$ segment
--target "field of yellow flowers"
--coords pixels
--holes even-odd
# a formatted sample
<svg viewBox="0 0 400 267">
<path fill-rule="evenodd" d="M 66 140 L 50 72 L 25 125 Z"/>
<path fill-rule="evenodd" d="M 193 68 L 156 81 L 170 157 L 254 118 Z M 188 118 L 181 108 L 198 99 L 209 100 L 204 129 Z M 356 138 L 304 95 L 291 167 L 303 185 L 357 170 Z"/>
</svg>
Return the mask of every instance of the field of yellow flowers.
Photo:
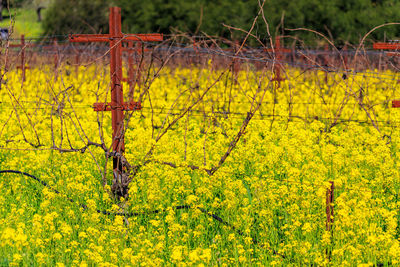
<svg viewBox="0 0 400 267">
<path fill-rule="evenodd" d="M 111 113 L 93 111 L 92 103 L 109 101 L 109 75 L 106 67 L 80 67 L 78 75 L 71 69 L 62 69 L 57 79 L 49 68 L 33 68 L 27 72 L 27 81 L 23 85 L 17 70 L 6 73 L 0 92 L 0 170 L 20 170 L 36 176 L 61 193 L 58 194 L 29 177 L 13 174 L 0 174 L 0 265 L 112 266 L 129 265 L 157 266 L 162 265 L 248 265 L 295 266 L 300 265 L 383 266 L 400 264 L 400 175 L 399 171 L 400 123 L 400 110 L 391 108 L 391 100 L 399 97 L 396 73 L 367 71 L 345 77 L 340 73 L 330 73 L 325 83 L 325 72 L 287 69 L 287 80 L 278 89 L 270 81 L 270 72 L 262 73 L 253 69 L 242 70 L 235 79 L 231 73 L 203 68 L 164 68 L 149 86 L 149 91 L 143 95 L 143 110 L 128 114 L 125 142 L 127 160 L 133 165 L 141 166 L 130 182 L 129 198 L 116 200 L 111 197 L 112 166 L 101 147 L 90 146 L 77 152 L 67 152 L 85 147 L 88 141 L 111 145 Z M 335 182 L 333 231 L 326 231 L 326 195 L 330 181 Z M 235 147 L 230 146 L 248 115 L 260 101 L 260 105 Z M 212 176 L 206 170 L 215 167 L 230 147 L 234 148 L 224 162 Z M 104 215 L 97 210 L 113 213 L 140 213 L 136 216 Z M 174 209 L 181 205 L 191 205 L 192 209 Z M 220 216 L 226 224 L 214 219 L 210 214 Z M 189 111 L 181 115 L 193 103 Z M 87 205 L 85 210 L 79 203 Z M 151 213 L 155 209 L 163 212 Z"/>
</svg>

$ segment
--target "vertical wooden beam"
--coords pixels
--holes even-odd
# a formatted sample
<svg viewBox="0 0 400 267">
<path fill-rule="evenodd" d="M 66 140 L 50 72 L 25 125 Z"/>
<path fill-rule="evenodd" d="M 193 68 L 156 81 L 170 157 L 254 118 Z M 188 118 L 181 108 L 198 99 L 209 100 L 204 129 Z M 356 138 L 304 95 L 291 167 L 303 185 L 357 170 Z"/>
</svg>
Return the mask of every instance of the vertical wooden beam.
<svg viewBox="0 0 400 267">
<path fill-rule="evenodd" d="M 24 35 L 21 35 L 21 64 L 22 78 L 22 82 L 25 82 L 25 44 Z"/>
<path fill-rule="evenodd" d="M 128 77 L 127 81 L 129 86 L 129 91 L 128 95 L 130 103 L 132 100 L 133 102 L 134 88 L 134 66 L 133 68 L 134 63 L 133 54 L 134 56 L 133 49 L 133 42 L 128 42 Z"/>
<path fill-rule="evenodd" d="M 146 50 L 143 43 L 142 42 L 138 42 L 137 44 L 137 48 L 136 50 L 138 51 L 137 66 L 136 75 L 134 76 L 134 80 L 133 89 L 137 84 L 139 88 L 141 85 L 141 75 L 143 70 L 144 56 L 145 55 L 144 53 Z M 143 63 L 142 61 L 143 58 Z"/>
<path fill-rule="evenodd" d="M 17 69 L 21 69 L 21 77 L 22 83 L 25 82 L 26 78 L 26 69 L 28 68 L 30 68 L 25 65 L 26 60 L 26 56 L 25 52 L 26 46 L 25 42 L 24 35 L 21 35 L 20 42 L 19 44 L 10 44 L 9 47 L 17 47 L 21 49 L 19 53 L 20 57 L 20 65 L 17 66 Z"/>
<path fill-rule="evenodd" d="M 109 21 L 110 35 L 112 37 L 110 43 L 110 66 L 111 88 L 111 105 L 116 108 L 112 109 L 112 122 L 113 136 L 112 134 L 113 142 L 113 151 L 119 153 L 124 153 L 123 126 L 123 100 L 122 77 L 122 46 L 121 15 L 121 9 L 118 7 L 110 7 Z M 113 165 L 114 169 L 122 170 L 122 166 L 118 161 L 118 157 L 113 157 Z"/>
<path fill-rule="evenodd" d="M 325 52 L 324 59 L 325 67 L 328 68 L 329 66 L 329 48 L 328 44 L 325 44 L 324 49 L 324 54 Z M 328 73 L 329 72 L 325 71 L 325 82 L 327 85 L 328 81 Z"/>
<path fill-rule="evenodd" d="M 326 232 L 327 230 L 330 234 L 331 239 L 333 235 L 332 227 L 334 222 L 334 182 L 330 181 L 331 186 L 327 189 L 326 196 Z M 326 250 L 326 254 L 330 262 L 331 258 L 331 249 L 327 248 Z"/>
<path fill-rule="evenodd" d="M 330 186 L 327 190 L 326 197 L 326 217 L 327 215 L 326 224 L 326 229 L 327 231 L 331 231 L 334 220 L 334 205 L 333 207 L 334 201 L 334 182 L 332 181 L 330 181 L 331 185 Z"/>
<path fill-rule="evenodd" d="M 239 83 L 238 82 L 238 74 L 240 69 L 239 62 L 239 61 L 236 54 L 240 48 L 239 43 L 237 40 L 234 43 L 234 50 L 233 48 L 234 56 L 232 69 L 234 81 L 235 84 Z"/>
<path fill-rule="evenodd" d="M 57 79 L 58 75 L 59 60 L 58 51 L 58 44 L 57 39 L 54 39 L 53 43 L 54 47 L 54 65 L 55 79 Z"/>
<path fill-rule="evenodd" d="M 76 52 L 75 59 L 75 71 L 77 74 L 79 70 L 80 60 L 80 52 L 81 52 L 79 48 L 78 48 L 74 51 Z"/>
<path fill-rule="evenodd" d="M 274 49 L 266 49 L 266 51 L 273 52 L 274 52 L 275 56 L 274 69 L 274 77 L 270 80 L 276 82 L 276 84 L 275 88 L 279 88 L 280 86 L 280 82 L 284 80 L 285 80 L 285 78 L 281 76 L 282 65 L 281 61 L 283 57 L 282 54 L 282 52 L 286 52 L 290 53 L 291 51 L 288 49 L 283 48 L 281 47 L 280 38 L 279 36 L 276 36 L 275 41 L 275 45 Z"/>
</svg>

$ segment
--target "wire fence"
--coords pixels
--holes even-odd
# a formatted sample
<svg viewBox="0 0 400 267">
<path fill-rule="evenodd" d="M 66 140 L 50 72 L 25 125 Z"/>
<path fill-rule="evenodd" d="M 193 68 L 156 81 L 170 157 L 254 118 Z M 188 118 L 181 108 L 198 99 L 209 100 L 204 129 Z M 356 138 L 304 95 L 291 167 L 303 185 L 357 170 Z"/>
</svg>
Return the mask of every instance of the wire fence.
<svg viewBox="0 0 400 267">
<path fill-rule="evenodd" d="M 378 68 L 379 70 L 392 69 L 397 70 L 397 58 L 395 52 L 389 55 L 384 51 L 380 51 L 369 49 L 360 51 L 356 49 L 343 49 L 339 50 L 335 48 L 328 50 L 322 47 L 318 49 L 307 47 L 287 48 L 274 51 L 269 50 L 265 47 L 244 47 L 240 51 L 236 51 L 237 47 L 233 46 L 229 48 L 213 47 L 208 43 L 204 41 L 193 41 L 190 43 L 177 43 L 171 35 L 170 39 L 160 44 L 156 44 L 149 42 L 141 42 L 142 46 L 152 50 L 152 54 L 161 55 L 169 54 L 173 53 L 175 58 L 183 56 L 191 61 L 197 63 L 202 62 L 202 58 L 207 56 L 221 62 L 221 58 L 238 61 L 237 64 L 248 63 L 271 64 L 277 62 L 276 55 L 280 54 L 283 58 L 279 60 L 279 64 L 283 64 L 288 66 L 312 70 L 321 70 L 329 72 L 347 72 L 351 75 L 356 75 L 360 70 L 367 74 L 364 70 Z M 24 49 L 27 53 L 31 53 L 37 55 L 48 55 L 63 54 L 63 56 L 79 55 L 93 58 L 97 54 L 105 54 L 110 49 L 105 45 L 96 43 L 84 45 L 71 43 L 68 38 L 68 35 L 55 35 L 53 36 L 41 36 L 26 38 L 24 47 L 9 47 L 20 43 L 23 38 L 16 38 L 10 39 L 3 43 L 3 47 L 15 52 Z M 133 51 L 138 52 L 138 48 L 132 48 Z"/>
<path fill-rule="evenodd" d="M 124 46 L 123 65 L 126 84 L 130 90 L 130 102 L 133 98 L 141 103 L 141 108 L 135 112 L 143 116 L 161 118 L 161 127 L 152 121 L 152 128 L 159 128 L 158 134 L 154 138 L 155 144 L 180 121 L 186 118 L 205 119 L 230 119 L 239 121 L 236 135 L 221 158 L 219 164 L 210 169 L 191 166 L 181 166 L 206 172 L 211 175 L 217 172 L 236 145 L 251 120 L 284 123 L 310 123 L 317 120 L 327 124 L 326 131 L 339 123 L 356 123 L 375 127 L 383 138 L 388 135 L 380 129 L 397 129 L 400 125 L 398 116 L 391 117 L 390 102 L 396 95 L 400 78 L 398 72 L 398 58 L 381 51 L 367 50 L 355 50 L 295 47 L 289 51 L 282 47 L 246 47 L 239 49 L 237 45 L 222 43 L 214 45 L 208 40 L 197 40 L 191 43 L 179 43 L 170 35 L 168 40 L 160 44 L 141 42 L 139 46 L 132 48 Z M 100 101 L 107 98 L 109 87 L 108 67 L 110 46 L 97 44 L 79 45 L 69 43 L 68 34 L 47 37 L 41 36 L 30 38 L 10 39 L 2 44 L 1 56 L 2 70 L 0 84 L 4 93 L 0 101 L 0 109 L 7 114 L 7 119 L 0 127 L 0 138 L 6 138 L 6 144 L 0 145 L 0 150 L 57 150 L 61 152 L 87 152 L 91 145 L 100 148 L 107 156 L 112 152 L 103 137 L 104 119 L 107 115 L 85 116 L 94 106 L 71 100 L 73 94 L 65 81 L 69 78 L 87 74 L 82 68 L 96 67 L 93 76 L 83 81 L 77 79 L 73 89 L 78 91 L 89 80 L 97 80 L 99 85 L 88 94 Z M 163 75 L 162 69 L 198 69 L 206 71 L 188 77 L 178 76 L 181 83 L 176 92 L 170 97 L 161 87 L 157 93 L 152 92 L 155 82 Z M 20 92 L 32 81 L 46 89 L 37 90 L 36 99 L 25 99 Z M 51 144 L 44 143 L 39 133 L 44 120 L 51 122 Z M 375 80 L 374 86 L 390 92 L 383 98 L 370 94 L 364 80 Z M 19 67 L 28 80 L 19 87 L 8 85 L 8 79 L 19 77 L 12 70 Z M 100 143 L 93 142 L 85 123 L 97 123 Z M 350 188 L 341 186 L 335 188 L 344 191 L 379 192 L 365 184 L 361 187 Z M 328 184 L 300 182 L 287 179 L 280 182 L 290 184 L 304 184 L 317 188 L 328 188 Z M 296 87 L 302 87 L 301 92 L 312 91 L 307 99 L 293 99 L 296 81 Z M 31 76 L 45 71 L 54 72 L 53 76 L 48 75 L 45 82 L 39 82 Z M 74 137 L 85 143 L 82 148 L 74 148 L 71 144 Z M 143 165 L 151 161 L 146 156 L 155 153 L 153 145 L 142 160 Z M 345 106 L 352 106 L 353 113 L 344 115 L 342 111 Z M 199 84 L 200 75 L 208 77 L 206 86 Z M 251 82 L 257 90 L 247 90 L 243 84 Z M 17 147 L 11 139 L 18 139 L 26 147 Z M 129 129 L 130 112 L 126 112 L 126 130 Z M 211 93 L 217 85 L 222 87 L 223 92 Z M 304 106 L 304 112 L 297 112 L 294 106 Z M 8 127 L 13 129 L 11 134 L 3 134 Z M 324 95 L 335 96 L 332 100 L 325 100 Z M 68 132 L 67 124 L 72 125 L 73 133 Z M 68 149 L 61 145 L 70 143 Z M 34 138 L 26 138 L 27 132 Z M 169 167 L 178 167 L 170 162 Z M 54 144 L 61 139 L 60 146 Z M 224 224 L 224 220 L 213 217 Z M 75 72 L 70 67 L 76 67 Z"/>
</svg>

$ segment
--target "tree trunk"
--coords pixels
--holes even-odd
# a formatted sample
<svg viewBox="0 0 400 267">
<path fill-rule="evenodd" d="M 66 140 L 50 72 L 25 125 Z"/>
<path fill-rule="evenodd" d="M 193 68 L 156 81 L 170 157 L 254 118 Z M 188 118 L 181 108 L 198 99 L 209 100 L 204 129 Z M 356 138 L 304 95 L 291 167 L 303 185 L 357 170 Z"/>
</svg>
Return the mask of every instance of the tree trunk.
<svg viewBox="0 0 400 267">
<path fill-rule="evenodd" d="M 0 0 L 0 21 L 3 21 L 2 11 L 3 9 L 3 2 L 4 1 Z"/>
<path fill-rule="evenodd" d="M 44 7 L 39 7 L 36 9 L 37 15 L 37 21 L 40 22 L 42 21 L 41 11 L 43 8 Z"/>
</svg>

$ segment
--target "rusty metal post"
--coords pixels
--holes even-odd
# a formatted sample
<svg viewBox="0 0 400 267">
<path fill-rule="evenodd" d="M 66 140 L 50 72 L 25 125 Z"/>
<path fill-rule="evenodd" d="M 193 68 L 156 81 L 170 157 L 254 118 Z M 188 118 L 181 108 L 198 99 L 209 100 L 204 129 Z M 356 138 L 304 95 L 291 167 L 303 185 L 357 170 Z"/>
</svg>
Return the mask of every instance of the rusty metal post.
<svg viewBox="0 0 400 267">
<path fill-rule="evenodd" d="M 109 21 L 110 35 L 112 37 L 110 41 L 110 66 L 111 88 L 111 105 L 116 108 L 111 110 L 112 114 L 113 144 L 113 151 L 119 153 L 124 153 L 123 126 L 123 100 L 122 77 L 122 44 L 121 40 L 122 36 L 121 25 L 121 10 L 117 7 L 110 7 Z M 122 170 L 122 166 L 118 162 L 118 157 L 113 157 L 113 165 L 114 169 Z"/>
<path fill-rule="evenodd" d="M 331 231 L 334 220 L 334 205 L 333 207 L 334 201 L 334 182 L 332 181 L 330 181 L 331 186 L 327 189 L 326 198 L 326 214 L 327 218 L 326 223 L 326 229 L 327 231 Z"/>
</svg>

